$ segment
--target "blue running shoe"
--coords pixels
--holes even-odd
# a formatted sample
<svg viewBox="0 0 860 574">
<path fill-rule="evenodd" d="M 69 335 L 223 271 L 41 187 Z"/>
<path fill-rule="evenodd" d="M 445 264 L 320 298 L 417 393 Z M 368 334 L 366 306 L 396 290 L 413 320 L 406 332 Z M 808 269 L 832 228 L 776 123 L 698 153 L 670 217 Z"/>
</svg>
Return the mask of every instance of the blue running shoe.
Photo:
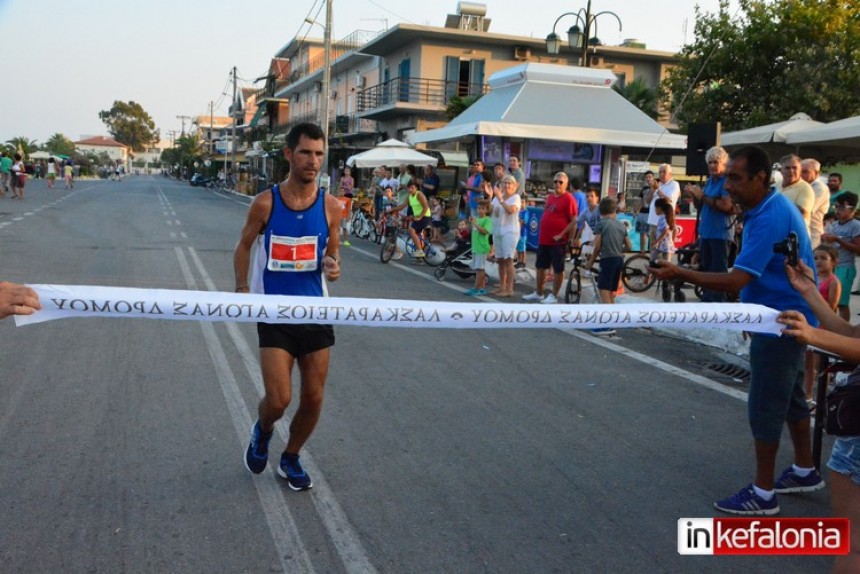
<svg viewBox="0 0 860 574">
<path fill-rule="evenodd" d="M 282 454 L 279 467 L 277 472 L 282 477 L 287 479 L 289 487 L 295 491 L 300 491 L 308 489 L 313 486 L 311 479 L 304 469 L 299 461 L 299 455 L 285 453 Z"/>
<path fill-rule="evenodd" d="M 252 428 L 251 435 L 251 440 L 245 454 L 245 465 L 248 470 L 255 474 L 259 474 L 263 472 L 267 466 L 268 456 L 268 447 L 270 439 L 272 438 L 273 432 L 267 433 L 262 432 L 259 425 L 259 421 L 257 421 Z"/>
<path fill-rule="evenodd" d="M 716 509 L 727 513 L 741 515 L 774 515 L 779 513 L 780 510 L 776 494 L 771 500 L 767 501 L 755 494 L 752 483 L 732 496 L 714 503 Z"/>
<path fill-rule="evenodd" d="M 464 290 L 464 295 L 470 296 L 474 296 L 478 294 L 478 290 L 473 288 L 471 288 L 465 291 Z"/>
<path fill-rule="evenodd" d="M 774 485 L 774 492 L 782 494 L 809 492 L 815 491 L 824 487 L 825 483 L 821 477 L 818 470 L 813 470 L 810 474 L 805 477 L 801 477 L 795 473 L 792 466 L 789 466 L 781 475 Z"/>
</svg>

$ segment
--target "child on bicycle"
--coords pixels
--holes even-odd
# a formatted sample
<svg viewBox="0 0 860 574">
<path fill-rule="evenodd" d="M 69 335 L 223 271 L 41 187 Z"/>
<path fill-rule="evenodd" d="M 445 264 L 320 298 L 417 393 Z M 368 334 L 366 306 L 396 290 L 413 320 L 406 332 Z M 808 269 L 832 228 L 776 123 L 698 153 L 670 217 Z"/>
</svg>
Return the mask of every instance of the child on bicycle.
<svg viewBox="0 0 860 574">
<path fill-rule="evenodd" d="M 487 278 L 485 268 L 487 257 L 490 252 L 490 246 L 489 239 L 492 232 L 492 220 L 488 215 L 490 203 L 485 200 L 479 200 L 477 210 L 477 217 L 469 217 L 472 226 L 471 237 L 472 256 L 471 267 L 476 271 L 474 288 L 464 291 L 467 296 L 486 295 Z"/>
<path fill-rule="evenodd" d="M 624 263 L 624 253 L 631 249 L 631 242 L 627 232 L 626 226 L 617 219 L 617 201 L 611 197 L 603 197 L 598 204 L 601 218 L 594 230 L 594 236 L 593 250 L 585 267 L 591 270 L 596 259 L 600 257 L 600 266 L 597 283 L 601 302 L 605 304 L 614 304 L 615 300 L 614 294 L 618 288 Z M 614 333 L 613 329 L 595 329 L 592 333 L 606 335 Z"/>
</svg>

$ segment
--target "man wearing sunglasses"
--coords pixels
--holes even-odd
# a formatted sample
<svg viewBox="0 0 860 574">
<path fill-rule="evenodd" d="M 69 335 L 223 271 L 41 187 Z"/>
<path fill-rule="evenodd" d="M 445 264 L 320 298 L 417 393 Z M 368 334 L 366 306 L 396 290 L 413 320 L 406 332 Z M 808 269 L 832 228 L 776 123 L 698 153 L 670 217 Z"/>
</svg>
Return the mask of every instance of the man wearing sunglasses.
<svg viewBox="0 0 860 574">
<path fill-rule="evenodd" d="M 539 224 L 539 243 L 536 261 L 536 291 L 522 298 L 527 301 L 539 301 L 545 304 L 557 303 L 564 277 L 565 251 L 570 232 L 576 228 L 577 216 L 576 201 L 568 191 L 568 176 L 560 171 L 553 177 L 553 193 L 547 195 L 544 211 Z M 552 292 L 544 296 L 546 277 L 550 264 L 554 272 Z"/>
</svg>

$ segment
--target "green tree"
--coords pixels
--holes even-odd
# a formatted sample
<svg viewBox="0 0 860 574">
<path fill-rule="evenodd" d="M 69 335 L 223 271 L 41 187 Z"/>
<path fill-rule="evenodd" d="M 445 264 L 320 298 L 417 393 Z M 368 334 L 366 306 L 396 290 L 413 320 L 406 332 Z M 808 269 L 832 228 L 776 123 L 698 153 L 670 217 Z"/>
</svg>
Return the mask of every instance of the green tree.
<svg viewBox="0 0 860 574">
<path fill-rule="evenodd" d="M 18 152 L 19 148 L 26 156 L 33 152 L 38 151 L 39 147 L 36 141 L 22 136 L 18 136 L 6 141 L 6 143 L 10 148 L 10 150 L 13 154 Z"/>
<path fill-rule="evenodd" d="M 195 134 L 188 134 L 177 138 L 173 148 L 164 150 L 161 155 L 161 161 L 168 166 L 172 166 L 179 165 L 185 168 L 185 172 L 189 177 L 195 170 L 200 171 L 199 165 L 197 169 L 193 165 L 195 161 L 202 165 L 204 160 L 204 156 L 208 155 L 207 145 Z"/>
<path fill-rule="evenodd" d="M 634 81 L 628 82 L 622 87 L 617 84 L 613 85 L 613 89 L 638 108 L 652 118 L 657 119 L 658 115 L 657 101 L 658 102 L 657 90 L 650 88 L 642 77 L 637 77 Z"/>
<path fill-rule="evenodd" d="M 449 120 L 450 121 L 465 111 L 469 107 L 477 101 L 482 96 L 475 96 L 463 97 L 454 95 L 450 98 L 446 106 L 446 114 Z"/>
<path fill-rule="evenodd" d="M 738 0 L 739 10 L 732 16 L 728 0 L 721 0 L 718 13 L 703 13 L 696 7 L 695 41 L 681 49 L 678 64 L 661 84 L 661 97 L 681 126 L 696 122 L 721 122 L 724 129 L 730 131 L 786 119 L 796 112 L 805 112 L 817 120 L 826 122 L 860 114 L 860 93 L 855 84 L 860 71 L 860 3 L 848 0 Z"/>
<path fill-rule="evenodd" d="M 43 149 L 55 155 L 59 155 L 74 156 L 76 149 L 75 144 L 71 140 L 61 133 L 56 133 L 50 137 L 44 145 Z"/>
<path fill-rule="evenodd" d="M 142 151 L 159 142 L 159 135 L 154 122 L 148 113 L 143 109 L 141 105 L 133 101 L 126 102 L 115 101 L 111 109 L 99 112 L 99 118 L 108 128 L 109 132 L 115 140 L 128 146 L 134 151 Z"/>
</svg>

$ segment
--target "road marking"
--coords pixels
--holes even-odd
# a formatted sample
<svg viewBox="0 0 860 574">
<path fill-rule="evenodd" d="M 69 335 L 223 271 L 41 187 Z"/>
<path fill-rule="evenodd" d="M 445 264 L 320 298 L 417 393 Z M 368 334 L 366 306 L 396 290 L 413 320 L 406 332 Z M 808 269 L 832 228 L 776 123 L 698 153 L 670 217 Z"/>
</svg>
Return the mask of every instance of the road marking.
<svg viewBox="0 0 860 574">
<path fill-rule="evenodd" d="M 283 489 L 278 485 L 271 466 L 262 480 L 252 479 L 265 515 L 283 572 L 314 572 L 314 568 L 284 496 Z M 247 409 L 223 347 L 212 323 L 200 322 L 204 338 L 214 365 L 217 377 L 241 446 L 246 447 L 249 434 L 253 421 Z M 195 290 L 199 288 L 181 247 L 174 247 L 187 288 Z M 240 464 L 238 448 L 235 464 Z M 192 253 L 192 257 L 196 257 L 196 253 Z"/>
<path fill-rule="evenodd" d="M 323 474 L 306 448 L 302 452 L 302 463 L 313 477 L 314 485 L 311 495 L 312 501 L 347 572 L 372 574 L 376 571 L 361 543 L 357 534 L 328 484 Z M 241 357 L 246 370 L 260 397 L 264 395 L 264 390 L 260 367 L 256 351 L 252 351 L 246 339 L 242 334 L 238 324 L 230 322 L 225 324 L 229 335 Z M 189 254 L 208 291 L 219 291 L 194 248 L 188 247 Z M 280 437 L 284 442 L 288 437 L 288 422 L 282 419 L 275 425 Z"/>
<path fill-rule="evenodd" d="M 623 355 L 629 358 L 649 365 L 687 380 L 695 384 L 745 402 L 747 401 L 747 393 L 724 385 L 700 375 L 686 371 L 680 368 L 600 338 L 580 330 L 572 329 L 557 329 L 561 332 Z M 413 274 L 462 294 L 462 288 L 436 280 L 433 276 L 390 261 L 389 264 Z M 353 246 L 351 250 L 369 257 L 378 258 L 378 253 L 374 254 L 360 248 Z M 498 303 L 496 299 L 484 296 L 476 297 L 484 301 Z"/>
</svg>

